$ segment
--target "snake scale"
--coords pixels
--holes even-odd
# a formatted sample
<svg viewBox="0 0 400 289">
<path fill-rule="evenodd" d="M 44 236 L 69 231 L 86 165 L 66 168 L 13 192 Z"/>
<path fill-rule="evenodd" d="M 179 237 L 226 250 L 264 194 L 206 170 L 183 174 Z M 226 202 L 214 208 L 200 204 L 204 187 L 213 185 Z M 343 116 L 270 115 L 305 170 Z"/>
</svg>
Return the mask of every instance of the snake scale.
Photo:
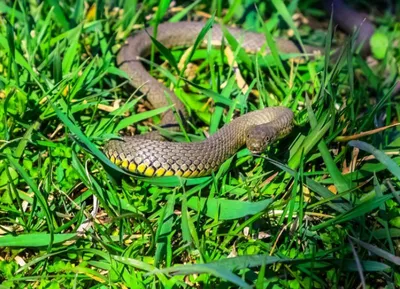
<svg viewBox="0 0 400 289">
<path fill-rule="evenodd" d="M 195 177 L 207 175 L 216 170 L 225 160 L 233 155 L 237 150 L 245 145 L 253 152 L 260 152 L 275 140 L 288 134 L 292 128 L 293 118 L 293 113 L 290 109 L 283 107 L 270 107 L 251 112 L 234 119 L 204 141 L 188 143 L 182 143 L 163 141 L 158 133 L 152 133 L 130 137 L 124 137 L 120 140 L 111 140 L 105 145 L 104 150 L 108 158 L 117 165 L 131 172 L 147 176 L 172 176 Z M 151 76 L 142 63 L 140 59 L 149 55 L 151 49 L 152 41 L 149 35 L 153 35 L 153 29 L 149 27 L 148 31 L 143 30 L 127 40 L 127 44 L 123 46 L 118 56 L 118 62 L 121 68 L 130 76 L 132 85 L 140 89 L 154 107 L 162 107 L 170 105 L 164 94 L 169 94 L 170 99 L 182 118 L 186 118 L 188 114 L 183 104 L 175 94 Z M 199 22 L 180 22 L 176 23 L 163 23 L 158 26 L 156 39 L 168 48 L 177 47 L 188 47 L 193 45 L 204 24 Z M 229 32 L 234 36 L 246 51 L 254 53 L 264 48 L 267 54 L 265 35 L 234 28 L 228 28 Z M 298 53 L 302 52 L 297 45 L 290 41 L 282 39 L 277 39 L 276 44 L 280 52 L 287 53 Z M 215 25 L 210 29 L 212 45 L 221 45 L 224 37 L 220 25 Z M 172 110 L 168 110 L 162 117 L 161 125 L 170 127 L 173 131 L 177 126 L 177 122 Z M 317 49 L 306 45 L 305 52 L 310 53 Z M 204 39 L 210 39 L 207 35 Z"/>
</svg>

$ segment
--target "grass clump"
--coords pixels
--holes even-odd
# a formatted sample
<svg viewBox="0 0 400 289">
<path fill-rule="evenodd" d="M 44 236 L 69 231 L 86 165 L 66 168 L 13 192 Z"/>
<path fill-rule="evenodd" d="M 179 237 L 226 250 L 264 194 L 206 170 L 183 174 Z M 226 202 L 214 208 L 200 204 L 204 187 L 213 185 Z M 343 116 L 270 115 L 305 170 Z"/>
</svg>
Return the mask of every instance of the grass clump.
<svg viewBox="0 0 400 289">
<path fill-rule="evenodd" d="M 273 39 L 291 34 L 304 43 L 331 47 L 331 25 L 321 30 L 294 21 L 293 13 L 329 24 L 329 16 L 309 2 L 291 2 L 287 7 L 282 1 L 234 1 L 230 4 L 219 1 L 172 4 L 168 1 L 129 1 L 50 1 L 21 1 L 0 2 L 0 185 L 1 231 L 0 278 L 2 288 L 193 288 L 269 288 L 400 287 L 399 259 L 400 213 L 399 183 L 400 179 L 399 130 L 397 124 L 400 113 L 399 95 L 392 93 L 398 70 L 399 51 L 394 40 L 399 36 L 393 18 L 378 18 L 382 30 L 376 39 L 387 36 L 384 48 L 374 45 L 373 54 L 378 60 L 373 67 L 355 52 L 350 41 L 334 65 L 323 57 L 298 63 L 277 51 L 267 56 L 246 54 L 238 49 L 233 49 L 234 59 L 249 88 L 244 92 L 237 82 L 238 78 L 222 50 L 209 47 L 193 51 L 185 66 L 195 68 L 196 73 L 190 81 L 177 81 L 176 74 L 188 78 L 184 71 L 169 72 L 171 63 L 177 71 L 183 50 L 173 50 L 169 55 L 176 60 L 166 63 L 164 55 L 154 54 L 150 60 L 158 64 L 152 70 L 153 75 L 170 85 L 186 104 L 192 116 L 187 138 L 194 140 L 204 139 L 205 127 L 212 133 L 234 116 L 266 106 L 286 105 L 295 111 L 297 125 L 292 134 L 260 156 L 252 156 L 245 148 L 230 159 L 212 176 L 193 180 L 130 178 L 107 160 L 100 149 L 107 139 L 120 133 L 146 133 L 151 118 L 154 122 L 164 108 L 151 110 L 129 85 L 127 75 L 116 66 L 115 55 L 130 33 L 146 25 L 189 18 L 196 20 L 215 17 L 216 21 L 262 32 Z"/>
</svg>

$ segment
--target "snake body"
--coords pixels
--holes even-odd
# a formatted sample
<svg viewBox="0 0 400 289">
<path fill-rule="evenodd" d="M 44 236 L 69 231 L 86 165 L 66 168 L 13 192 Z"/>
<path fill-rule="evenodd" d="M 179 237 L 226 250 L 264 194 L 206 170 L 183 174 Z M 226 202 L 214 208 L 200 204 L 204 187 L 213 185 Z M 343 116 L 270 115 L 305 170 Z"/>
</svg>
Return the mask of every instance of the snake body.
<svg viewBox="0 0 400 289">
<path fill-rule="evenodd" d="M 268 144 L 290 132 L 292 128 L 293 113 L 290 109 L 283 107 L 270 107 L 261 110 L 248 113 L 231 121 L 209 138 L 201 142 L 181 143 L 163 141 L 158 134 L 150 133 L 144 136 L 124 137 L 120 140 L 111 140 L 105 146 L 104 150 L 108 158 L 117 165 L 131 172 L 149 176 L 167 176 L 176 175 L 186 177 L 193 177 L 206 175 L 217 169 L 223 162 L 245 144 L 252 152 L 261 152 Z M 126 45 L 122 48 L 118 56 L 118 61 L 121 67 L 131 78 L 132 85 L 139 88 L 142 93 L 146 94 L 148 99 L 154 107 L 162 107 L 170 105 L 164 94 L 169 94 L 170 99 L 181 117 L 186 118 L 187 112 L 183 104 L 175 94 L 151 76 L 139 59 L 148 55 L 152 45 L 152 41 L 149 35 L 153 35 L 153 28 L 141 31 L 134 36 L 129 38 Z M 168 48 L 193 45 L 204 24 L 197 22 L 181 22 L 177 23 L 165 23 L 158 26 L 156 39 Z M 266 41 L 263 34 L 249 32 L 234 28 L 228 28 L 229 32 L 234 36 L 246 51 L 254 53 L 265 48 L 265 52 L 269 52 L 265 45 Z M 279 51 L 286 53 L 298 53 L 302 52 L 297 45 L 287 40 L 279 39 L 275 41 Z M 203 39 L 211 40 L 213 45 L 220 45 L 224 39 L 220 25 L 215 25 L 208 33 L 212 33 L 211 37 L 207 36 Z M 161 124 L 174 129 L 177 123 L 172 110 L 168 110 L 162 117 Z M 306 52 L 310 53 L 316 49 L 313 47 L 305 47 Z"/>
<path fill-rule="evenodd" d="M 284 107 L 273 107 L 248 113 L 231 121 L 206 140 L 200 142 L 184 143 L 171 142 L 131 137 L 124 137 L 122 141 L 110 141 L 106 149 L 107 154 L 112 162 L 132 172 L 142 174 L 148 176 L 169 176 L 176 175 L 186 177 L 194 177 L 206 175 L 217 169 L 225 160 L 231 156 L 241 147 L 246 143 L 250 150 L 254 152 L 260 152 L 264 147 L 278 138 L 287 134 L 292 129 L 292 124 L 293 114 L 291 110 Z M 262 133 L 260 136 L 260 129 Z"/>
</svg>

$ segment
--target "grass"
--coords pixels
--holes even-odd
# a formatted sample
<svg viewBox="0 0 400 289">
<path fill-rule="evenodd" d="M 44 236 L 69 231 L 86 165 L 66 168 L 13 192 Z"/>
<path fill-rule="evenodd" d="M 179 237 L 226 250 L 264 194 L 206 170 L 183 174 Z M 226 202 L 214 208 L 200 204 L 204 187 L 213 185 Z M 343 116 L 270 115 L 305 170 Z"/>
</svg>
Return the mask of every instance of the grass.
<svg viewBox="0 0 400 289">
<path fill-rule="evenodd" d="M 293 1 L 286 6 L 282 1 L 200 1 L 179 3 L 173 10 L 169 1 L 82 1 L 48 1 L 42 2 L 19 0 L 0 2 L 0 210 L 0 288 L 238 288 L 384 288 L 400 287 L 400 189 L 400 129 L 396 125 L 379 131 L 373 130 L 398 122 L 400 115 L 399 96 L 390 94 L 399 70 L 398 30 L 393 17 L 377 15 L 380 30 L 373 47 L 375 63 L 373 68 L 348 45 L 339 61 L 331 63 L 323 57 L 299 63 L 293 62 L 275 48 L 271 39 L 287 37 L 288 27 L 304 43 L 328 48 L 340 42 L 340 32 L 335 34 L 331 44 L 332 25 L 320 30 L 294 21 L 292 15 L 301 11 L 306 18 L 314 17 L 327 25 L 330 17 L 311 1 Z M 252 156 L 247 149 L 242 149 L 212 176 L 196 179 L 130 177 L 107 160 L 100 149 L 106 140 L 121 133 L 146 133 L 151 119 L 155 121 L 166 108 L 151 110 L 128 84 L 128 77 L 116 66 L 115 56 L 129 34 L 144 25 L 156 25 L 164 21 L 177 21 L 187 18 L 214 19 L 266 34 L 271 45 L 272 55 L 248 55 L 227 35 L 234 57 L 250 89 L 242 91 L 222 49 L 209 47 L 193 50 L 183 67 L 196 67 L 196 75 L 192 80 L 179 65 L 183 50 L 164 51 L 151 57 L 153 75 L 174 86 L 177 93 L 186 104 L 192 116 L 187 134 L 177 134 L 176 139 L 204 140 L 204 130 L 215 131 L 234 116 L 266 106 L 284 105 L 294 109 L 297 125 L 292 134 L 260 156 Z M 99 207 L 97 214 L 92 213 L 97 203 Z"/>
</svg>

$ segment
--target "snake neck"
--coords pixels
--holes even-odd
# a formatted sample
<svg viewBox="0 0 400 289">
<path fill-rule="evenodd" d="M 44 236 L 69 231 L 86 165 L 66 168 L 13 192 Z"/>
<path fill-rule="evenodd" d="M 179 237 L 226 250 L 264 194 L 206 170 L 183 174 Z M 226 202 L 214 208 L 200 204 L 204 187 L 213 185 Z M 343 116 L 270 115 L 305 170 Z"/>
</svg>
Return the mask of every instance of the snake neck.
<svg viewBox="0 0 400 289">
<path fill-rule="evenodd" d="M 237 124 L 231 122 L 220 129 L 214 134 L 212 135 L 203 142 L 205 147 L 209 148 L 211 150 L 215 150 L 219 160 L 223 161 L 231 156 L 240 148 L 245 144 L 246 132 L 246 128 L 239 123 L 241 122 L 237 122 Z"/>
</svg>

